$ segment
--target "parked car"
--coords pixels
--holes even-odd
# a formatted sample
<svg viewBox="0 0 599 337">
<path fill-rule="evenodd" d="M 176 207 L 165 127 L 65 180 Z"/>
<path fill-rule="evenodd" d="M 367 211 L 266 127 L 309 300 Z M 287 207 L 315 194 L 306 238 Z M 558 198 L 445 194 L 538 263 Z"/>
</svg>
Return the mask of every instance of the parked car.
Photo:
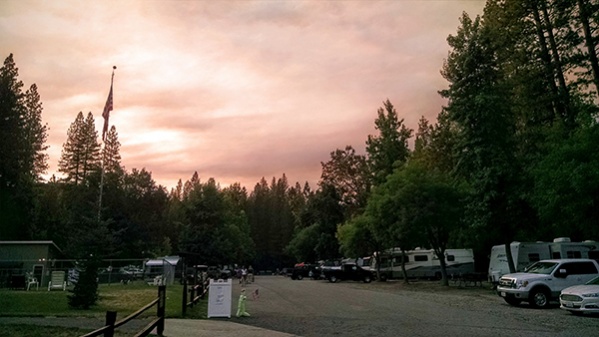
<svg viewBox="0 0 599 337">
<path fill-rule="evenodd" d="M 599 276 L 582 285 L 579 285 L 566 288 L 561 292 L 560 299 L 560 308 L 569 311 L 574 314 L 579 315 L 585 313 L 599 313 Z"/>
<path fill-rule="evenodd" d="M 554 259 L 538 261 L 526 268 L 525 272 L 504 275 L 499 280 L 497 288 L 497 294 L 503 298 L 508 304 L 516 306 L 523 302 L 528 302 L 532 307 L 539 308 L 545 308 L 549 306 L 551 300 L 559 300 L 559 296 L 562 290 L 568 287 L 585 283 L 599 275 L 599 265 L 595 260 L 589 259 Z"/>
<path fill-rule="evenodd" d="M 331 267 L 323 270 L 324 276 L 330 282 L 334 283 L 341 280 L 345 280 L 362 281 L 366 283 L 370 283 L 374 278 L 373 272 L 364 269 L 354 264 L 344 264 L 338 267 Z"/>
<path fill-rule="evenodd" d="M 316 279 L 320 277 L 320 270 L 319 265 L 315 264 L 303 263 L 303 262 L 295 265 L 290 276 L 292 280 L 302 280 L 303 278 L 307 278 Z"/>
</svg>

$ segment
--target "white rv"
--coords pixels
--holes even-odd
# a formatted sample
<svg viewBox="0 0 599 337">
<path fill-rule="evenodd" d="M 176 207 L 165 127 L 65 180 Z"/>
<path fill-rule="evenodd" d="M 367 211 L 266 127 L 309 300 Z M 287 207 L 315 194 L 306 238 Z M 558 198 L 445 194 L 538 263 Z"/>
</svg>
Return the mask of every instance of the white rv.
<svg viewBox="0 0 599 337">
<path fill-rule="evenodd" d="M 590 258 L 599 261 L 599 243 L 595 241 L 571 242 L 570 238 L 557 238 L 550 242 L 511 242 L 510 248 L 516 271 L 523 271 L 529 265 L 540 260 L 547 259 L 580 258 Z M 488 273 L 489 282 L 496 284 L 502 275 L 509 273 L 509 269 L 506 256 L 505 245 L 497 245 L 492 247 L 491 252 Z"/>
<path fill-rule="evenodd" d="M 433 249 L 418 249 L 406 251 L 405 260 L 405 267 L 408 278 L 416 278 L 441 279 L 441 274 L 440 262 Z M 375 253 L 371 259 L 370 270 L 377 271 L 377 264 L 380 263 L 380 277 L 383 279 L 396 279 L 403 278 L 401 263 L 402 253 L 400 248 L 393 248 L 380 253 Z M 446 270 L 449 277 L 474 272 L 474 257 L 472 249 L 446 249 L 445 254 Z"/>
</svg>

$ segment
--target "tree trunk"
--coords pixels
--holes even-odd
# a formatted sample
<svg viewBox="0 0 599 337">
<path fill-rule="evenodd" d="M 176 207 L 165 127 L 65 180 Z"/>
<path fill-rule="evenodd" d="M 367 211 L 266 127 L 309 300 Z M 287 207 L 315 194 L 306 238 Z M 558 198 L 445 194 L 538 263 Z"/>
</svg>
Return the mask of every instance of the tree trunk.
<svg viewBox="0 0 599 337">
<path fill-rule="evenodd" d="M 566 83 L 559 53 L 553 32 L 553 26 L 550 19 L 545 1 L 541 1 L 541 7 L 545 24 L 554 65 L 554 74 L 557 78 L 559 84 L 558 91 L 559 94 L 558 99 L 563 106 L 564 112 L 563 119 L 566 125 L 572 126 L 574 123 L 575 117 L 570 107 L 570 102 L 569 91 Z"/>
<path fill-rule="evenodd" d="M 404 278 L 404 283 L 408 284 L 409 282 L 409 281 L 406 269 L 405 268 L 405 264 L 406 256 L 405 251 L 406 250 L 402 249 L 401 267 Z"/>
<path fill-rule="evenodd" d="M 534 18 L 537 35 L 541 52 L 541 59 L 545 66 L 546 70 L 545 72 L 547 81 L 552 94 L 553 110 L 554 115 L 563 115 L 565 112 L 562 105 L 559 100 L 559 92 L 554 77 L 554 73 L 555 73 L 547 45 L 539 12 L 536 1 L 532 1 L 532 13 Z"/>
<path fill-rule="evenodd" d="M 577 0 L 578 8 L 579 6 L 580 20 L 582 25 L 587 49 L 589 56 L 589 60 L 592 72 L 593 77 L 593 81 L 596 87 L 598 98 L 599 96 L 599 64 L 598 57 L 596 52 L 595 45 L 590 27 L 589 20 L 588 7 L 586 3 L 582 0 Z"/>
<path fill-rule="evenodd" d="M 435 252 L 438 258 L 440 263 L 441 273 L 442 278 L 440 283 L 444 286 L 448 286 L 449 284 L 447 274 L 446 264 L 445 257 L 445 249 L 440 249 L 438 252 L 435 248 Z"/>
<path fill-rule="evenodd" d="M 515 273 L 516 271 L 516 269 L 514 265 L 514 262 L 511 250 L 511 244 L 509 243 L 505 243 L 505 249 L 508 266 L 510 273 Z"/>
</svg>

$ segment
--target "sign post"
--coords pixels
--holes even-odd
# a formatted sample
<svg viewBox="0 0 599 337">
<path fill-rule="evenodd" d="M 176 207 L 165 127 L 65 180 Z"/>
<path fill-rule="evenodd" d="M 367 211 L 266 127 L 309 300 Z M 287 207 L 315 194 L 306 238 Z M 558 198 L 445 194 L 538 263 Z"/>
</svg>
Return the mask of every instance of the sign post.
<svg viewBox="0 0 599 337">
<path fill-rule="evenodd" d="M 215 317 L 224 317 L 231 318 L 232 289 L 232 279 L 222 280 L 223 279 L 215 280 L 210 279 L 209 290 L 208 312 L 207 316 L 208 318 Z"/>
</svg>

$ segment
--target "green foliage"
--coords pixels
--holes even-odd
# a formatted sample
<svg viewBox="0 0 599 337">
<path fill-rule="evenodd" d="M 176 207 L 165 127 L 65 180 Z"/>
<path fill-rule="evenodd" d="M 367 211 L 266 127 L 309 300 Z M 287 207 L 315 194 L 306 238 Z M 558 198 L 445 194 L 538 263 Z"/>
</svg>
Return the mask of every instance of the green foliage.
<svg viewBox="0 0 599 337">
<path fill-rule="evenodd" d="M 294 257 L 296 261 L 302 261 L 311 262 L 318 261 L 318 257 L 316 253 L 316 248 L 320 235 L 320 225 L 316 223 L 301 229 L 296 233 L 286 248 L 286 251 L 289 255 Z"/>
<path fill-rule="evenodd" d="M 29 239 L 28 235 L 31 231 L 32 222 L 36 220 L 33 214 L 36 202 L 35 184 L 41 180 L 41 175 L 47 170 L 47 159 L 45 142 L 47 138 L 47 126 L 41 123 L 42 107 L 35 83 L 24 94 L 22 90 L 23 84 L 18 78 L 18 70 L 11 53 L 5 60 L 0 70 L 0 224 L 0 237 L 4 240 L 18 240 Z"/>
<path fill-rule="evenodd" d="M 344 224 L 338 226 L 337 233 L 337 239 L 339 240 L 340 250 L 343 256 L 350 257 L 370 256 L 374 252 L 383 250 L 383 246 L 381 241 L 376 239 L 373 232 L 372 227 L 376 220 L 367 214 L 362 214 L 352 218 Z"/>
<path fill-rule="evenodd" d="M 413 130 L 406 127 L 403 119 L 400 120 L 395 109 L 388 99 L 383 104 L 385 108 L 379 108 L 377 112 L 377 118 L 375 121 L 375 127 L 379 134 L 377 135 L 369 135 L 366 144 L 366 150 L 368 154 L 368 160 L 369 168 L 374 180 L 373 186 L 381 184 L 386 180 L 387 176 L 391 174 L 395 168 L 399 166 L 406 161 L 410 153 L 408 146 L 408 140 L 412 137 Z"/>
<path fill-rule="evenodd" d="M 98 142 L 98 134 L 96 130 L 93 116 L 91 111 L 84 120 L 83 112 L 79 112 L 75 120 L 69 128 L 67 135 L 67 140 L 63 147 L 60 161 L 59 162 L 59 171 L 67 176 L 64 180 L 75 185 L 82 184 L 86 182 L 94 172 L 98 172 L 101 166 L 100 145 Z"/>
<path fill-rule="evenodd" d="M 349 145 L 343 150 L 338 149 L 331 153 L 331 159 L 325 163 L 321 162 L 322 170 L 320 185 L 329 185 L 334 186 L 340 197 L 347 216 L 358 214 L 364 209 L 369 192 L 371 180 L 369 174 L 367 162 L 365 156 L 356 154 L 355 150 Z"/>
<path fill-rule="evenodd" d="M 98 285 L 97 281 L 98 275 L 98 269 L 100 265 L 99 260 L 91 255 L 88 259 L 79 261 L 80 271 L 78 280 L 73 290 L 69 290 L 72 294 L 68 296 L 68 303 L 70 307 L 80 309 L 88 309 L 96 304 L 98 297 Z"/>
<path fill-rule="evenodd" d="M 551 144 L 551 149 L 548 153 L 534 168 L 535 182 L 534 192 L 532 196 L 535 206 L 543 223 L 552 224 L 551 229 L 555 236 L 569 236 L 574 239 L 583 240 L 599 237 L 599 229 L 596 224 L 599 219 L 599 211 L 596 205 L 599 204 L 599 152 L 595 150 L 599 142 L 599 126 L 595 124 L 590 127 L 581 129 L 565 139 L 561 137 Z"/>
<path fill-rule="evenodd" d="M 395 171 L 384 184 L 375 189 L 366 209 L 366 213 L 370 218 L 373 233 L 383 244 L 385 248 L 399 247 L 405 251 L 413 249 L 417 246 L 428 246 L 435 250 L 437 256 L 442 257 L 450 242 L 451 237 L 460 227 L 463 216 L 463 206 L 464 194 L 460 187 L 455 185 L 449 176 L 427 168 L 416 162 L 408 162 L 406 166 Z M 444 283 L 447 283 L 444 261 L 441 266 Z"/>
</svg>

